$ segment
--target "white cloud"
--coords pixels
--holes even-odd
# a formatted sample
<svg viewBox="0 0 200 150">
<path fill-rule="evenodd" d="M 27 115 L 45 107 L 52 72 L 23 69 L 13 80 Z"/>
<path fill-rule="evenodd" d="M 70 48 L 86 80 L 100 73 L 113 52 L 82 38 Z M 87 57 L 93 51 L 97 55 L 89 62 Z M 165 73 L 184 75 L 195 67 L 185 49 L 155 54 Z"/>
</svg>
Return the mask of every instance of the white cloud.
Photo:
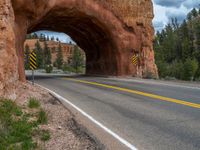
<svg viewBox="0 0 200 150">
<path fill-rule="evenodd" d="M 154 14 L 155 16 L 153 22 L 154 26 L 156 31 L 158 31 L 162 30 L 162 27 L 158 25 L 159 22 L 161 26 L 161 23 L 162 21 L 165 26 L 169 22 L 171 18 L 177 18 L 180 24 L 184 19 L 185 19 L 188 12 L 191 11 L 192 8 L 197 7 L 199 6 L 200 2 L 200 0 L 153 0 L 154 6 Z"/>
</svg>

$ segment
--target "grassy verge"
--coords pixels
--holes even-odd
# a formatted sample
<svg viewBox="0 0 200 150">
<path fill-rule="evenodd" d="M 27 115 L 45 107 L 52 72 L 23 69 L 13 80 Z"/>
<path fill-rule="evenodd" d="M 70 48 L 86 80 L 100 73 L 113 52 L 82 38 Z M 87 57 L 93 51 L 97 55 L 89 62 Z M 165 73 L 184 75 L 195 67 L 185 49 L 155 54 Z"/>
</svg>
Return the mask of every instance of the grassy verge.
<svg viewBox="0 0 200 150">
<path fill-rule="evenodd" d="M 30 98 L 29 102 L 27 107 L 22 109 L 22 107 L 18 106 L 16 103 L 6 99 L 0 99 L 0 150 L 26 150 L 35 149 L 40 145 L 34 141 L 35 137 L 39 137 L 40 140 L 44 142 L 49 140 L 50 138 L 50 134 L 48 130 L 40 130 L 39 127 L 40 124 L 46 124 L 48 120 L 45 111 L 40 108 L 40 102 L 35 99 Z"/>
</svg>

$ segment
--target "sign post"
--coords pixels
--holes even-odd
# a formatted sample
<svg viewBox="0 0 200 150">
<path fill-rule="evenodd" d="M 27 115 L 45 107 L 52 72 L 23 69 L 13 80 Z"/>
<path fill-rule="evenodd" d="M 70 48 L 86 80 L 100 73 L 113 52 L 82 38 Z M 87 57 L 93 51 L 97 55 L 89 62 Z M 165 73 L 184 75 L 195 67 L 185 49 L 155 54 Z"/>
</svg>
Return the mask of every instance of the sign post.
<svg viewBox="0 0 200 150">
<path fill-rule="evenodd" d="M 34 86 L 34 70 L 37 69 L 36 55 L 35 52 L 31 52 L 29 55 L 29 62 L 30 68 L 32 71 L 32 83 Z"/>
</svg>

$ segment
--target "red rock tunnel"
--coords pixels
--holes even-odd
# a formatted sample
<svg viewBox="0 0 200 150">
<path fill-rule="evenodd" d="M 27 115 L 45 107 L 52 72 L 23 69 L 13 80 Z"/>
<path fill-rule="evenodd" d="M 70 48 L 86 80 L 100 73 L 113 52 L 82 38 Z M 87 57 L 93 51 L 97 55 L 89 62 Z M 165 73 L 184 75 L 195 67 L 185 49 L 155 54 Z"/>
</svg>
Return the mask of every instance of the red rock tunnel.
<svg viewBox="0 0 200 150">
<path fill-rule="evenodd" d="M 154 55 L 152 43 L 154 31 L 152 26 L 153 12 L 151 0 L 127 0 L 123 1 L 107 0 L 103 1 L 99 0 L 31 0 L 0 0 L 0 15 L 2 19 L 0 21 L 0 29 L 2 34 L 0 36 L 0 47 L 2 54 L 6 54 L 7 60 L 0 55 L 0 60 L 1 64 L 0 69 L 0 80 L 4 81 L 0 86 L 1 87 L 6 89 L 7 85 L 19 79 L 25 82 L 24 63 L 24 54 L 23 45 L 25 40 L 26 34 L 40 30 L 48 30 L 67 33 L 86 53 L 86 74 L 122 76 L 132 76 L 145 77 L 149 73 L 157 77 L 157 70 L 154 61 Z M 132 57 L 135 53 L 139 56 L 139 62 L 136 66 L 132 62 Z M 4 80 L 8 78 L 8 82 Z M 5 68 L 7 64 L 9 67 Z"/>
</svg>

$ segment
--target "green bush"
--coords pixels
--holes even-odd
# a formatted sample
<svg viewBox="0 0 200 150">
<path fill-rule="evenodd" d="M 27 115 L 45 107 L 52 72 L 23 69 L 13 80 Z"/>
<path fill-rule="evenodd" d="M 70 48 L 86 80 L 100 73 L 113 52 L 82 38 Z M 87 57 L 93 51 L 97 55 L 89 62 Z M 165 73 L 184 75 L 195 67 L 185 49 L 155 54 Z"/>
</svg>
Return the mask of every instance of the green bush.
<svg viewBox="0 0 200 150">
<path fill-rule="evenodd" d="M 183 69 L 184 71 L 183 63 L 182 62 L 174 61 L 169 67 L 170 72 L 169 75 L 171 77 L 175 77 L 177 79 L 182 79 L 183 75 Z"/>
<path fill-rule="evenodd" d="M 38 100 L 34 98 L 30 98 L 28 103 L 28 107 L 31 108 L 36 108 L 40 107 L 40 104 Z"/>
<path fill-rule="evenodd" d="M 46 73 L 50 73 L 54 70 L 53 69 L 52 65 L 46 65 L 45 67 Z"/>
<path fill-rule="evenodd" d="M 63 71 L 66 72 L 76 72 L 76 70 L 68 64 L 66 63 L 65 63 L 62 68 Z"/>
<path fill-rule="evenodd" d="M 167 63 L 160 61 L 158 61 L 157 64 L 159 77 L 162 78 L 164 78 L 169 75 L 168 69 L 167 69 L 169 65 Z"/>
<path fill-rule="evenodd" d="M 36 121 L 40 124 L 47 124 L 48 119 L 47 118 L 46 112 L 45 111 L 41 109 L 39 113 L 38 120 Z"/>
<path fill-rule="evenodd" d="M 198 68 L 198 63 L 196 59 L 187 59 L 184 64 L 184 68 L 183 77 L 184 80 L 193 80 Z"/>
<path fill-rule="evenodd" d="M 41 133 L 40 137 L 41 135 L 40 139 L 43 141 L 48 141 L 50 138 L 50 134 L 48 130 L 42 130 Z"/>
<path fill-rule="evenodd" d="M 200 65 L 199 63 L 199 67 L 197 71 L 196 70 L 195 79 L 193 80 L 197 81 L 200 81 Z"/>
<path fill-rule="evenodd" d="M 149 79 L 157 79 L 157 78 L 151 71 L 147 70 L 144 76 L 144 78 Z"/>
<path fill-rule="evenodd" d="M 23 114 L 21 108 L 16 105 L 15 103 L 10 100 L 4 100 L 0 99 L 0 149 L 4 150 L 5 149 L 28 150 L 35 148 L 36 146 L 32 139 L 32 132 L 33 128 L 31 124 L 32 123 L 29 123 L 27 118 L 25 115 L 21 115 Z M 20 118 L 19 116 L 20 114 Z"/>
</svg>

